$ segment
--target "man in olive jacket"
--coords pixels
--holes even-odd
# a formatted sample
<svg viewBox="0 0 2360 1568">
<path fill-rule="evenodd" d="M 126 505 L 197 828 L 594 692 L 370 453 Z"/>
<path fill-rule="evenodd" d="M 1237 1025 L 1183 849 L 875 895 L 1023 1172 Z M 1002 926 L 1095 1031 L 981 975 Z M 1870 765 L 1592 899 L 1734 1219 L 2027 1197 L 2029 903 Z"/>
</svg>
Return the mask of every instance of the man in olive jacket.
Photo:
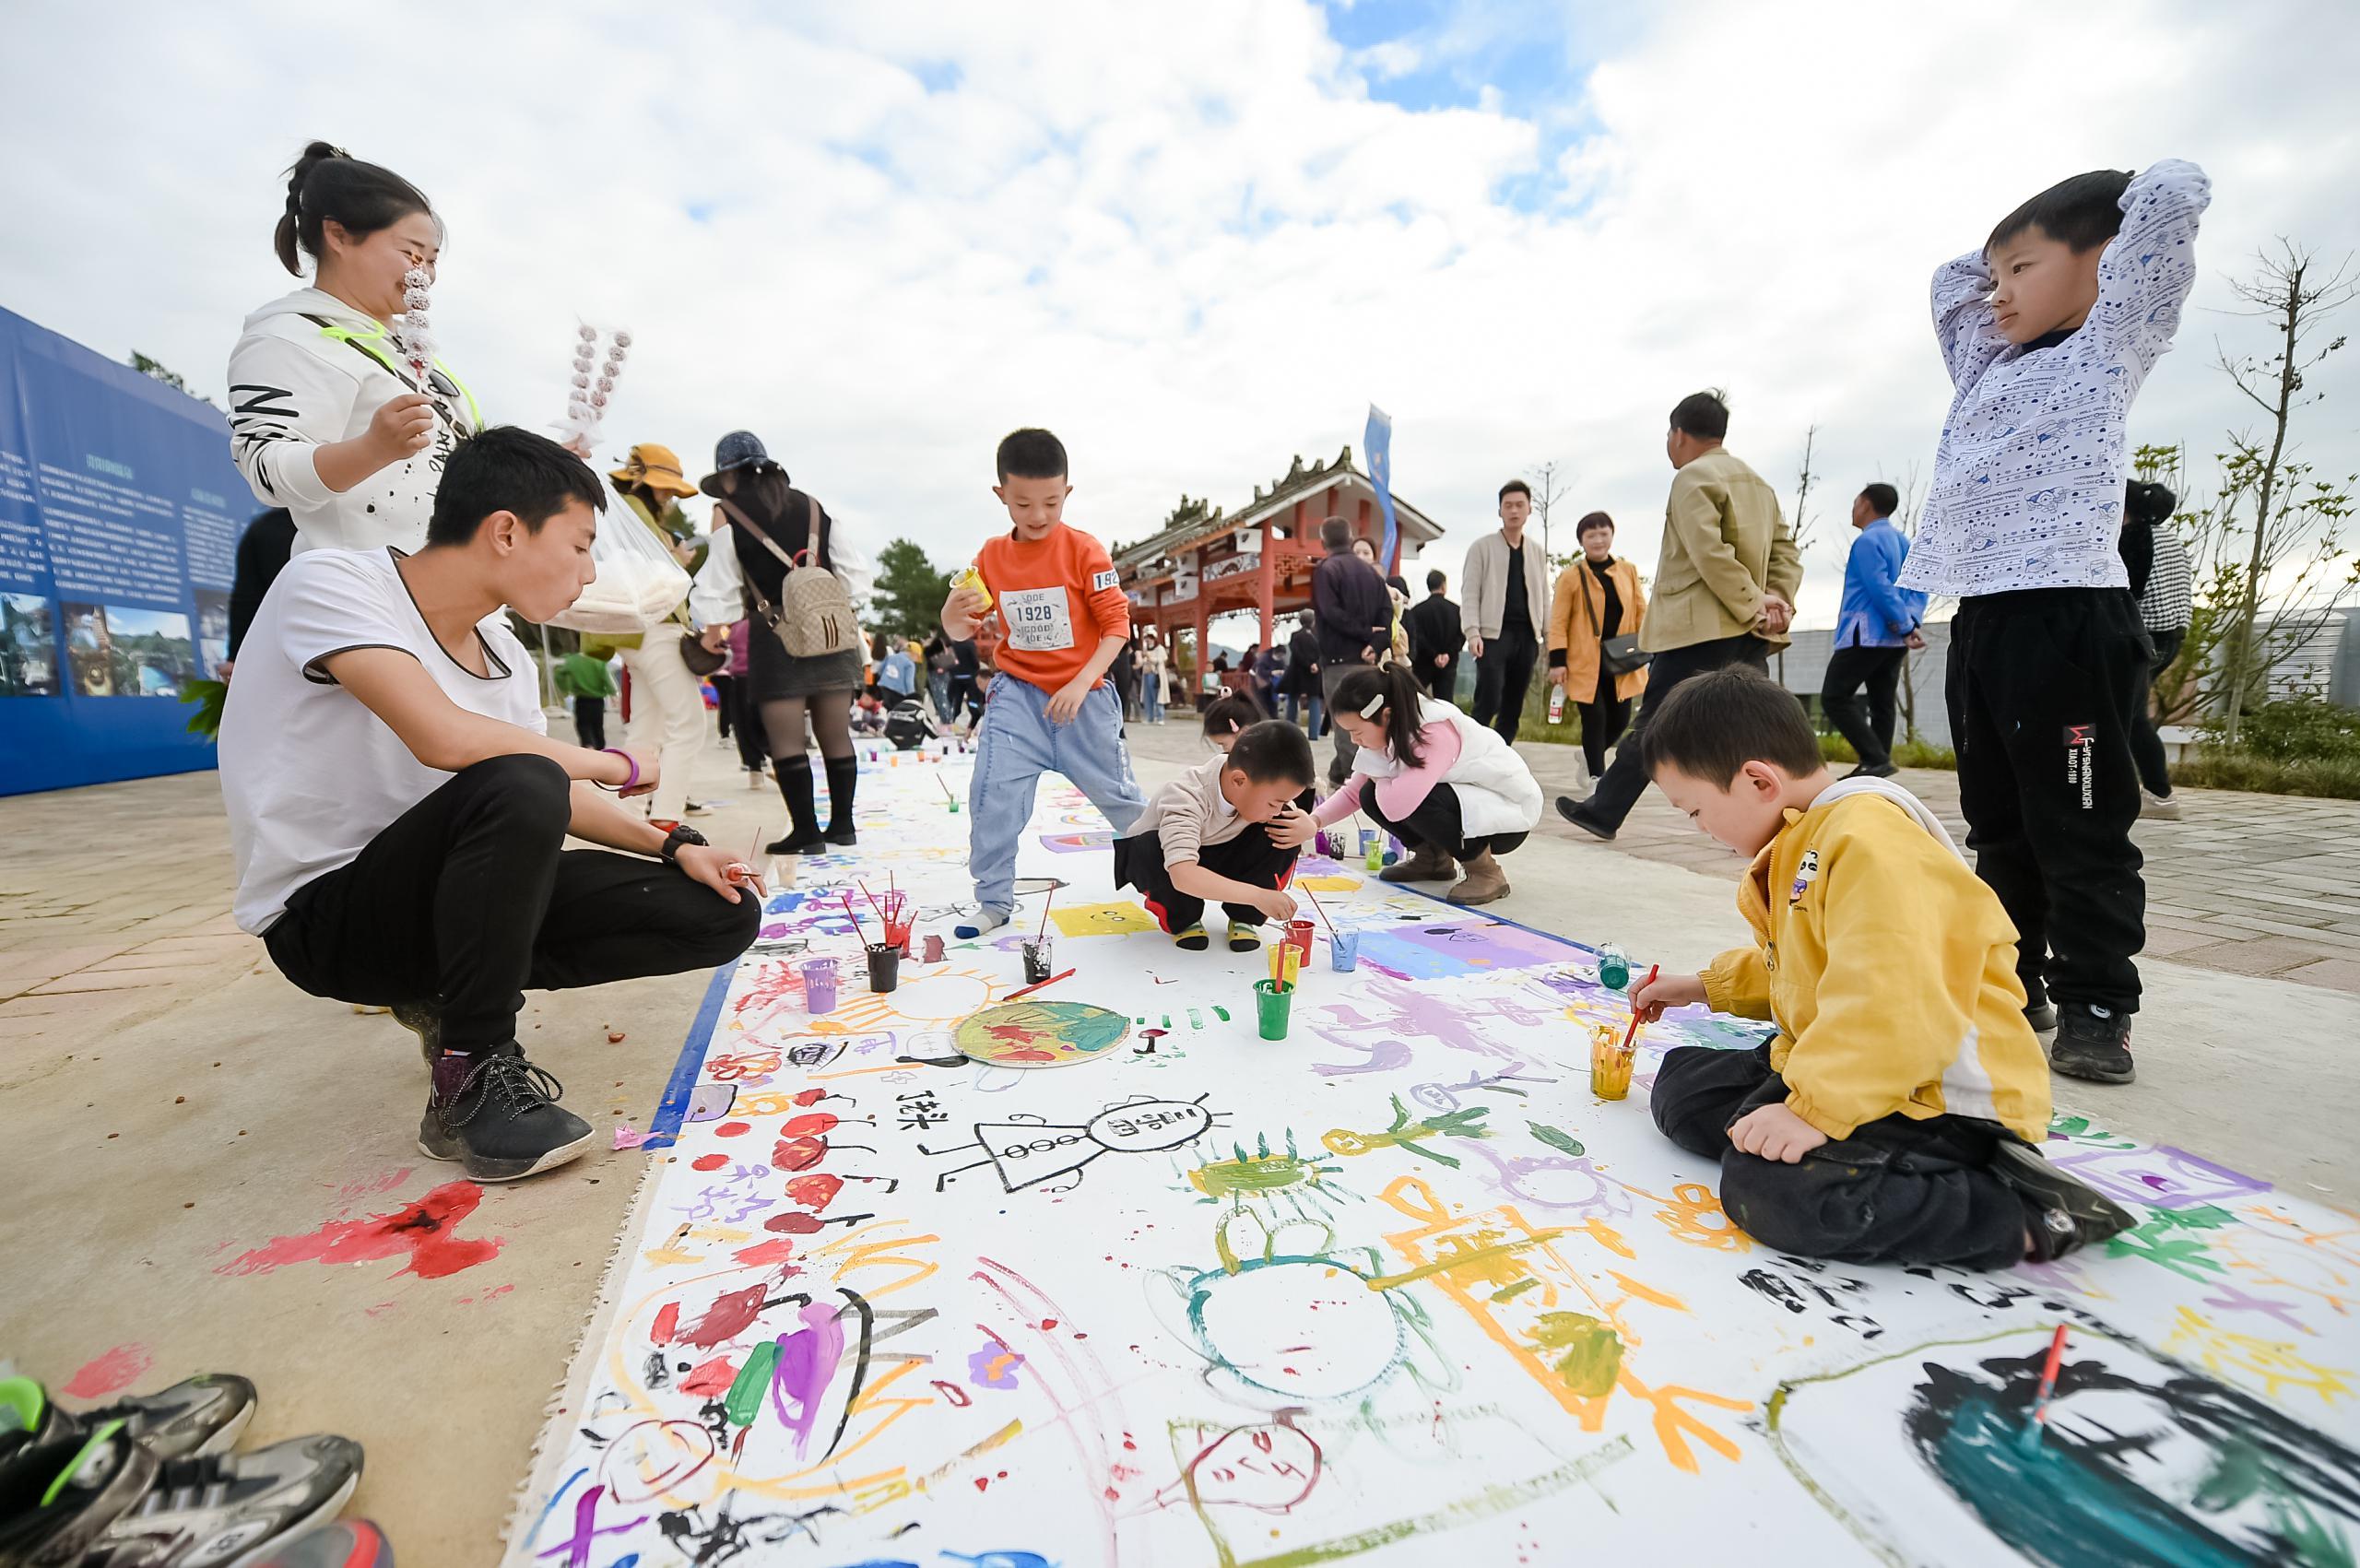
<svg viewBox="0 0 2360 1568">
<path fill-rule="evenodd" d="M 1641 634 L 1641 647 L 1652 655 L 1645 701 L 1611 763 L 1587 802 L 1559 796 L 1555 808 L 1567 821 L 1602 840 L 1611 840 L 1649 782 L 1638 742 L 1650 713 L 1687 678 L 1740 662 L 1766 672 L 1769 652 L 1786 644 L 1801 570 L 1800 557 L 1774 491 L 1748 465 L 1721 448 L 1729 414 L 1718 395 L 1705 391 L 1683 398 L 1670 413 L 1666 453 L 1674 469 L 1658 572 Z"/>
</svg>

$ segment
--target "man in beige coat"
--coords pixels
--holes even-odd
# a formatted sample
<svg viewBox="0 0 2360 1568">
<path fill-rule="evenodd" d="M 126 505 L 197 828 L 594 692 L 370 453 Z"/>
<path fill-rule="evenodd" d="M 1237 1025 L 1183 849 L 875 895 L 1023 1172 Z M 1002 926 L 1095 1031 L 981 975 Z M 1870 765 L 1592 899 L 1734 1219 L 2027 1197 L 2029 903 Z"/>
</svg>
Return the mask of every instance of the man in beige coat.
<svg viewBox="0 0 2360 1568">
<path fill-rule="evenodd" d="M 1610 767 L 1587 802 L 1558 796 L 1556 809 L 1567 820 L 1601 840 L 1611 840 L 1649 782 L 1641 756 L 1641 737 L 1649 714 L 1680 683 L 1697 675 L 1741 662 L 1766 672 L 1769 652 L 1785 645 L 1801 574 L 1800 557 L 1773 490 L 1750 466 L 1721 448 L 1729 415 L 1720 397 L 1707 391 L 1683 398 L 1671 411 L 1666 450 L 1674 469 L 1658 572 L 1640 642 L 1651 657 L 1645 702 Z"/>
</svg>

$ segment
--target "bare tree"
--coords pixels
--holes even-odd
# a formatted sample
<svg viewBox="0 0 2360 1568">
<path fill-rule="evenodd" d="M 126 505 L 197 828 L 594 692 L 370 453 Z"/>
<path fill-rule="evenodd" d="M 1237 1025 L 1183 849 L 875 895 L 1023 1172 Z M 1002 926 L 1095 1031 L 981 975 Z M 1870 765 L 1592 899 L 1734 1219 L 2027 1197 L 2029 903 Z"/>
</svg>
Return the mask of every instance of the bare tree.
<svg viewBox="0 0 2360 1568">
<path fill-rule="evenodd" d="M 1561 564 L 1551 549 L 1550 518 L 1553 501 L 1563 497 L 1567 487 L 1559 481 L 1564 466 L 1553 458 L 1530 466 L 1534 508 L 1538 514 L 1543 536 L 1544 554 L 1553 566 Z"/>
<path fill-rule="evenodd" d="M 1807 548 L 1811 540 L 1811 525 L 1808 510 L 1809 493 L 1817 477 L 1811 467 L 1817 427 L 1815 422 L 1807 428 L 1805 444 L 1799 468 L 1798 489 L 1793 512 L 1788 520 L 1789 530 L 1799 558 Z M 1782 686 L 1785 680 L 1784 663 L 1785 648 L 1782 644 L 1776 655 L 1776 678 Z"/>
<path fill-rule="evenodd" d="M 2311 468 L 2288 457 L 2288 436 L 2294 412 L 2324 395 L 2305 393 L 2306 374 L 2346 343 L 2340 333 L 2319 347 L 2311 342 L 2323 318 L 2352 301 L 2360 289 L 2349 259 L 2325 273 L 2311 253 L 2281 237 L 2276 253 L 2260 253 L 2253 277 L 2232 281 L 2232 290 L 2251 308 L 2242 312 L 2273 322 L 2276 345 L 2272 352 L 2234 355 L 2220 349 L 2218 363 L 2240 393 L 2270 417 L 2267 442 L 2236 433 L 2224 456 L 2224 501 L 2248 489 L 2252 495 L 2251 536 L 2224 640 L 2222 671 L 2226 686 L 2222 731 L 2227 745 L 2236 746 L 2245 706 L 2258 678 L 2265 679 L 2270 662 L 2258 662 L 2257 623 L 2267 584 L 2310 537 L 2332 537 L 2335 525 L 2349 510 L 2348 495 L 2315 479 L 2304 488 Z"/>
</svg>

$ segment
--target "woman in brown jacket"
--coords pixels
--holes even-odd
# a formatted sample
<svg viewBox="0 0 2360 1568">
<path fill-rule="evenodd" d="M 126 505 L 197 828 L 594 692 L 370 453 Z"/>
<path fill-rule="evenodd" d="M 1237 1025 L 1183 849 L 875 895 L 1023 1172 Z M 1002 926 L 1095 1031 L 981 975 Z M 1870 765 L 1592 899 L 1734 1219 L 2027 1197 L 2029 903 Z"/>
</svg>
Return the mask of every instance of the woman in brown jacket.
<svg viewBox="0 0 2360 1568">
<path fill-rule="evenodd" d="M 1634 701 L 1646 687 L 1646 671 L 1644 666 L 1618 677 L 1605 675 L 1602 646 L 1607 638 L 1638 633 L 1646 605 L 1635 565 L 1611 557 L 1615 525 L 1605 512 L 1592 512 L 1576 524 L 1584 558 L 1564 569 L 1554 586 L 1547 643 L 1551 681 L 1563 687 L 1580 713 L 1582 749 L 1593 779 L 1605 772 L 1605 752 L 1626 729 Z"/>
</svg>

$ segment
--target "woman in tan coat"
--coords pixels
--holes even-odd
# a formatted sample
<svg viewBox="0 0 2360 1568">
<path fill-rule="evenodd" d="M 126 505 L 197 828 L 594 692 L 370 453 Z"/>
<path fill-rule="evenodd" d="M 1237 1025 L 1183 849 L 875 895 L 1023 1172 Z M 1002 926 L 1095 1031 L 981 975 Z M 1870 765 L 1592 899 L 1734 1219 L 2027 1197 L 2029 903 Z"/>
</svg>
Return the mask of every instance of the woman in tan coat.
<svg viewBox="0 0 2360 1568">
<path fill-rule="evenodd" d="M 1582 748 L 1592 778 L 1603 774 L 1606 751 L 1626 729 L 1634 701 L 1646 687 L 1645 665 L 1617 677 L 1604 671 L 1603 644 L 1607 638 L 1638 634 L 1646 608 L 1636 566 L 1611 555 L 1615 525 L 1607 513 L 1596 511 L 1581 518 L 1576 528 L 1584 557 L 1563 571 L 1553 591 L 1547 643 L 1551 682 L 1562 686 L 1580 713 Z"/>
</svg>

